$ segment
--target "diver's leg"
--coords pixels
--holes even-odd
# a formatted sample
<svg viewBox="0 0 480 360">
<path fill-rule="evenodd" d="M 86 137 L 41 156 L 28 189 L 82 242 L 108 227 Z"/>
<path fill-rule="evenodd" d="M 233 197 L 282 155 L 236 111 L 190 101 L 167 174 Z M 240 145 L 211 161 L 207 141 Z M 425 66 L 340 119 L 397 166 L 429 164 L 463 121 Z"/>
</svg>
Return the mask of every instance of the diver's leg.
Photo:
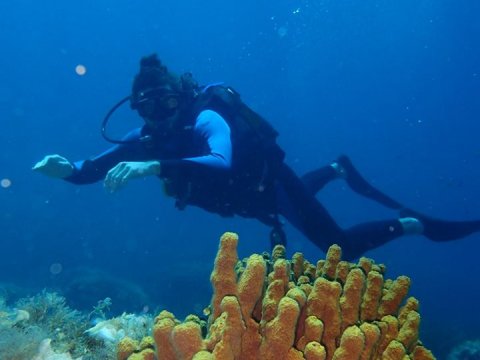
<svg viewBox="0 0 480 360">
<path fill-rule="evenodd" d="M 343 245 L 342 249 L 345 255 L 344 259 L 349 260 L 360 257 L 365 252 L 381 246 L 395 239 L 404 235 L 410 235 L 421 234 L 423 230 L 422 224 L 416 218 L 402 218 L 379 221 L 369 222 L 356 225 L 346 230 L 346 240 Z"/>
<path fill-rule="evenodd" d="M 326 252 L 329 246 L 336 243 L 342 247 L 343 258 L 349 260 L 359 257 L 366 251 L 380 246 L 402 235 L 422 233 L 422 226 L 417 219 L 407 218 L 371 222 L 355 226 L 345 231 L 339 227 L 329 213 L 309 191 L 289 167 L 285 165 L 280 170 L 278 174 L 280 184 L 277 190 L 279 211 L 282 215 L 316 245 Z"/>
<path fill-rule="evenodd" d="M 346 231 L 347 242 L 344 246 L 348 249 L 351 254 L 360 254 L 366 251 L 377 247 L 393 239 L 402 235 L 423 235 L 431 240 L 439 242 L 455 240 L 463 238 L 476 232 L 480 232 L 480 220 L 466 221 L 450 221 L 435 219 L 408 209 L 404 209 L 400 212 L 402 216 L 399 220 L 392 221 L 367 223 L 355 226 Z"/>
<path fill-rule="evenodd" d="M 423 226 L 423 230 L 421 234 L 433 241 L 448 241 L 463 238 L 476 232 L 480 232 L 480 220 L 466 221 L 451 221 L 436 219 L 417 212 L 410 209 L 406 209 L 399 203 L 372 186 L 359 174 L 347 156 L 340 156 L 337 161 L 339 171 L 344 173 L 344 177 L 349 186 L 356 192 L 374 200 L 392 209 L 400 210 L 400 214 L 402 218 L 417 219 Z"/>
<path fill-rule="evenodd" d="M 343 178 L 352 190 L 385 206 L 396 210 L 403 208 L 401 204 L 391 198 L 372 186 L 360 175 L 347 156 L 340 156 L 337 160 L 331 164 L 309 172 L 302 176 L 302 181 L 310 193 L 315 194 L 323 188 L 328 183 L 336 179 Z"/>
<path fill-rule="evenodd" d="M 277 200 L 276 198 L 278 212 L 283 216 L 295 227 L 299 230 L 316 245 L 325 252 L 331 244 L 340 242 L 344 235 L 342 230 L 327 211 L 320 203 L 299 177 L 286 164 L 282 164 L 278 170 L 277 175 L 278 182 L 276 188 Z"/>
<path fill-rule="evenodd" d="M 408 217 L 418 219 L 424 227 L 422 234 L 423 235 L 431 240 L 440 242 L 454 240 L 463 238 L 476 232 L 480 232 L 480 220 L 464 221 L 450 221 L 437 219 L 429 217 L 409 209 L 402 209 L 400 212 L 402 217 Z"/>
<path fill-rule="evenodd" d="M 342 154 L 332 165 L 343 177 L 351 189 L 357 193 L 373 200 L 389 208 L 397 210 L 402 209 L 402 205 L 379 190 L 375 188 L 365 180 L 355 168 L 348 157 Z"/>
<path fill-rule="evenodd" d="M 303 183 L 288 166 L 284 165 L 280 170 L 278 174 L 280 185 L 277 191 L 278 197 L 278 206 L 281 214 L 315 244 L 320 247 L 323 251 L 327 251 L 329 246 L 334 243 L 339 244 L 342 248 L 344 259 L 349 260 L 359 257 L 365 252 L 383 245 L 403 235 L 422 235 L 434 241 L 445 241 L 458 239 L 480 231 L 480 221 L 447 221 L 434 219 L 408 209 L 401 210 L 401 218 L 370 222 L 354 226 L 346 230 L 341 229 L 328 212 L 309 191 Z"/>
<path fill-rule="evenodd" d="M 336 169 L 334 165 L 328 165 L 315 170 L 311 171 L 302 176 L 301 179 L 307 189 L 311 194 L 315 194 L 319 191 L 328 183 L 332 181 L 341 177 L 339 173 Z"/>
<path fill-rule="evenodd" d="M 285 233 L 283 229 L 283 224 L 280 220 L 277 214 L 269 214 L 261 212 L 255 216 L 261 222 L 271 228 L 270 234 L 269 234 L 271 249 L 273 250 L 276 245 L 280 245 L 287 246 L 287 238 Z"/>
</svg>

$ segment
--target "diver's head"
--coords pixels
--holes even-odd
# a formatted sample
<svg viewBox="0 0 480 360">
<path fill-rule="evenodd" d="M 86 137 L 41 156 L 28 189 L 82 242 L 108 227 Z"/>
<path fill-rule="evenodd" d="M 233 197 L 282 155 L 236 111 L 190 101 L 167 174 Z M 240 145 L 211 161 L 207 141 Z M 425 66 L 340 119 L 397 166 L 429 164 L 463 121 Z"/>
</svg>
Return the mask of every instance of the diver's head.
<svg viewBox="0 0 480 360">
<path fill-rule="evenodd" d="M 180 95 L 174 91 L 168 86 L 162 86 L 141 91 L 137 94 L 135 102 L 131 102 L 131 107 L 136 110 L 149 126 L 153 127 L 157 127 L 163 124 L 171 123 L 178 117 L 180 102 Z"/>
<path fill-rule="evenodd" d="M 167 69 L 156 56 L 155 54 L 141 58 L 140 64 L 140 70 L 134 79 L 130 101 L 131 108 L 137 111 L 139 115 L 143 118 L 148 126 L 155 128 L 161 126 L 171 126 L 179 116 L 182 108 L 186 105 L 190 96 L 191 89 L 186 89 L 184 76 L 178 77 Z"/>
<path fill-rule="evenodd" d="M 103 119 L 101 129 L 102 136 L 108 141 L 117 144 L 128 144 L 140 141 L 140 142 L 147 141 L 150 136 L 145 136 L 140 139 L 131 140 L 117 139 L 111 138 L 107 133 L 107 125 L 111 117 L 119 107 L 129 101 L 132 109 L 136 110 L 144 120 L 147 126 L 154 129 L 165 130 L 172 129 L 175 125 L 181 123 L 176 120 L 182 117 L 182 113 L 189 110 L 197 93 L 198 86 L 190 73 L 186 73 L 179 78 L 165 68 L 155 54 L 154 54 L 141 59 L 139 72 L 135 77 L 132 88 L 132 94 L 122 99 L 111 108 Z"/>
</svg>

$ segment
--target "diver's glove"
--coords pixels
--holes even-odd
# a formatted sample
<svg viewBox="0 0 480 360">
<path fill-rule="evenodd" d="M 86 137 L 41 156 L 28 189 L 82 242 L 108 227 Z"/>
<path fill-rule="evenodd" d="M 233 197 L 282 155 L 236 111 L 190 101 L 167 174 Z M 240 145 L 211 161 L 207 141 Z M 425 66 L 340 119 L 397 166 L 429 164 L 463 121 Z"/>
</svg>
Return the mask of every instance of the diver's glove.
<svg viewBox="0 0 480 360">
<path fill-rule="evenodd" d="M 128 181 L 132 179 L 154 175 L 159 175 L 161 167 L 159 161 L 148 161 L 144 162 L 121 162 L 111 169 L 107 174 L 104 182 L 104 186 L 111 192 L 115 192 L 116 191 L 125 185 Z"/>
<path fill-rule="evenodd" d="M 71 175 L 74 170 L 74 166 L 65 158 L 56 154 L 45 156 L 42 160 L 36 163 L 32 168 L 32 170 L 39 172 L 47 176 L 55 178 L 65 178 Z"/>
</svg>

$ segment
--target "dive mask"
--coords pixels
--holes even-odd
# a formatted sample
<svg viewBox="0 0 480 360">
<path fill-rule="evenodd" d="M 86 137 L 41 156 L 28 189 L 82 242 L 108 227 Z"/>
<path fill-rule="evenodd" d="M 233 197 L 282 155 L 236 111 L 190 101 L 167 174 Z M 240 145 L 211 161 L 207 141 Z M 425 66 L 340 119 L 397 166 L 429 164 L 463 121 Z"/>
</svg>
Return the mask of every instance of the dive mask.
<svg viewBox="0 0 480 360">
<path fill-rule="evenodd" d="M 179 95 L 168 88 L 160 87 L 159 88 L 149 89 L 138 93 L 137 96 L 130 99 L 130 105 L 132 109 L 137 111 L 142 118 L 147 118 L 151 120 L 161 121 L 173 115 L 178 108 L 179 102 Z"/>
<path fill-rule="evenodd" d="M 147 135 L 143 136 L 136 140 L 124 140 L 111 138 L 107 133 L 106 128 L 111 116 L 114 114 L 117 109 L 127 102 L 130 102 L 131 109 L 136 110 L 141 117 L 156 121 L 162 121 L 175 114 L 179 106 L 180 95 L 169 88 L 159 87 L 140 92 L 135 96 L 128 96 L 122 99 L 110 109 L 104 118 L 101 127 L 101 135 L 108 141 L 115 144 L 126 144 L 149 141 L 151 136 Z"/>
</svg>

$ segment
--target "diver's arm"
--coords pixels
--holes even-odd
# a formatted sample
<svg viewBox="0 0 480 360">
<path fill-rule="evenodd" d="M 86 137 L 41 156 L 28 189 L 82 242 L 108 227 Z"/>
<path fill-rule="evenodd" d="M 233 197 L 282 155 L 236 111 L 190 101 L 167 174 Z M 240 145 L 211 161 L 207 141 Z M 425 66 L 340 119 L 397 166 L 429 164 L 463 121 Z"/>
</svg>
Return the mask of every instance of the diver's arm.
<svg viewBox="0 0 480 360">
<path fill-rule="evenodd" d="M 232 150 L 231 133 L 230 128 L 225 119 L 216 112 L 209 110 L 205 110 L 200 113 L 196 121 L 194 130 L 200 138 L 204 139 L 208 149 L 206 155 L 204 149 L 200 150 L 203 152 L 200 156 L 186 158 L 178 160 L 161 160 L 160 163 L 161 170 L 160 177 L 169 177 L 180 170 L 189 170 L 205 168 L 220 170 L 227 170 L 231 168 L 232 162 Z"/>
<path fill-rule="evenodd" d="M 141 136 L 141 128 L 137 128 L 128 133 L 122 140 L 127 141 L 132 141 L 132 144 L 120 144 L 112 147 L 101 154 L 91 159 L 79 161 L 74 163 L 73 162 L 74 170 L 72 175 L 64 179 L 65 180 L 77 184 L 90 184 L 104 179 L 109 171 L 120 163 L 126 161 L 141 161 L 146 158 L 145 149 L 143 145 L 140 141 L 136 142 Z"/>
<path fill-rule="evenodd" d="M 186 158 L 184 160 L 206 165 L 211 167 L 228 169 L 231 165 L 232 159 L 232 151 L 231 132 L 229 126 L 223 117 L 216 112 L 208 110 L 199 113 L 194 130 L 206 141 L 210 150 L 208 154 L 202 156 Z"/>
<path fill-rule="evenodd" d="M 125 160 L 125 156 L 127 151 L 128 145 L 116 145 L 99 155 L 93 158 L 85 160 L 77 161 L 73 163 L 73 174 L 63 179 L 69 182 L 76 184 L 89 184 L 97 182 L 105 178 L 108 171 L 118 163 L 123 160 Z"/>
<path fill-rule="evenodd" d="M 210 175 L 212 170 L 218 170 L 222 171 L 230 168 L 232 159 L 232 146 L 230 136 L 230 129 L 227 123 L 218 113 L 206 110 L 202 112 L 198 117 L 195 124 L 194 130 L 203 143 L 198 156 L 175 160 L 144 160 L 149 158 L 148 156 L 132 156 L 132 146 L 126 147 L 122 145 L 113 148 L 95 159 L 74 164 L 75 168 L 73 175 L 65 180 L 77 183 L 88 183 L 100 180 L 105 177 L 104 185 L 111 192 L 116 191 L 125 185 L 132 179 L 158 175 L 162 178 L 167 178 L 182 173 L 186 175 L 192 172 L 201 172 L 207 170 Z"/>
<path fill-rule="evenodd" d="M 143 147 L 140 143 L 131 143 L 133 144 L 117 145 L 112 147 L 101 154 L 91 159 L 74 162 L 70 162 L 65 158 L 58 155 L 49 155 L 35 165 L 32 169 L 50 177 L 61 178 L 75 184 L 90 184 L 102 180 L 106 175 L 108 171 L 121 161 L 138 160 L 145 158 Z M 132 131 L 125 136 L 122 140 L 133 140 L 138 139 L 141 135 L 141 128 Z"/>
</svg>

